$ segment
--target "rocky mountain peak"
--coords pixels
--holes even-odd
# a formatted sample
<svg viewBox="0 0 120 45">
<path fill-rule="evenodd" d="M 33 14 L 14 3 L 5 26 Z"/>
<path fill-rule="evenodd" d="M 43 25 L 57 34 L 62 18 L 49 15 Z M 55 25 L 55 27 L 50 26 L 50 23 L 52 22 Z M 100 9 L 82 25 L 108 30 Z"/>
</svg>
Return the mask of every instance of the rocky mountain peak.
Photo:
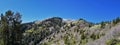
<svg viewBox="0 0 120 45">
<path fill-rule="evenodd" d="M 57 26 L 61 26 L 62 22 L 62 18 L 58 17 L 51 17 L 53 18 L 49 18 L 41 21 L 40 25 L 43 25 L 47 27 L 55 26 L 59 25 Z"/>
</svg>

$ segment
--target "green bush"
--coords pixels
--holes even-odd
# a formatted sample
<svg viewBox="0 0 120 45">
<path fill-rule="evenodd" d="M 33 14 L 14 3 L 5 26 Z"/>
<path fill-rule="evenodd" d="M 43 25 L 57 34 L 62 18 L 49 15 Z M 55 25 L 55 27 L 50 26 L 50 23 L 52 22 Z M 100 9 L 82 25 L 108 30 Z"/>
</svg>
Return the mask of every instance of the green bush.
<svg viewBox="0 0 120 45">
<path fill-rule="evenodd" d="M 114 45 L 120 45 L 120 42 L 119 42 Z"/>
<path fill-rule="evenodd" d="M 111 40 L 106 40 L 106 44 L 109 45 L 120 45 L 120 40 L 116 39 L 109 39 Z"/>
<path fill-rule="evenodd" d="M 118 17 L 111 22 L 115 25 L 120 22 L 120 18 Z"/>
<path fill-rule="evenodd" d="M 99 24 L 101 24 L 101 28 L 104 28 L 106 23 L 103 21 Z"/>
</svg>

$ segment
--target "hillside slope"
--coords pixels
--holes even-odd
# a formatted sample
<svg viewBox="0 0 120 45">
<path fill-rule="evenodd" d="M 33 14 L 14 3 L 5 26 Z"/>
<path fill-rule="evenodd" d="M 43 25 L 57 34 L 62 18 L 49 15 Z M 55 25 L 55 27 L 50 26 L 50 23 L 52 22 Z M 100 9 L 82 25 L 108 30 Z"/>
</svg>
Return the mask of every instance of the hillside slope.
<svg viewBox="0 0 120 45">
<path fill-rule="evenodd" d="M 26 26 L 27 28 L 23 34 L 24 38 L 23 36 L 23 43 L 26 45 L 116 45 L 114 44 L 118 45 L 117 44 L 119 45 L 120 43 L 120 22 L 119 24 L 120 19 L 119 21 L 116 22 L 118 23 L 114 23 L 114 21 L 107 22 L 103 22 L 96 24 L 89 22 L 87 22 L 87 21 L 83 19 L 75 20 L 63 20 L 62 18 L 58 17 L 51 17 L 53 18 L 49 18 L 41 21 L 37 21 L 33 22 L 30 26 L 32 27 Z"/>
</svg>

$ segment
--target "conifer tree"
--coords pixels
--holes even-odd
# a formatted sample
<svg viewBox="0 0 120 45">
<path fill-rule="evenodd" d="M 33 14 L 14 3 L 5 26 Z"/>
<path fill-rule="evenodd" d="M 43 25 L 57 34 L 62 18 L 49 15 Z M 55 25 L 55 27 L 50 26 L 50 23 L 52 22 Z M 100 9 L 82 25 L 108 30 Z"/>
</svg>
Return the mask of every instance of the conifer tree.
<svg viewBox="0 0 120 45">
<path fill-rule="evenodd" d="M 20 28 L 21 26 L 21 17 L 20 13 L 18 13 L 14 14 L 11 10 L 9 10 L 4 14 L 6 15 L 1 14 L 1 28 L 3 29 L 1 29 L 3 41 L 4 43 L 4 45 L 21 45 L 22 32 Z"/>
</svg>

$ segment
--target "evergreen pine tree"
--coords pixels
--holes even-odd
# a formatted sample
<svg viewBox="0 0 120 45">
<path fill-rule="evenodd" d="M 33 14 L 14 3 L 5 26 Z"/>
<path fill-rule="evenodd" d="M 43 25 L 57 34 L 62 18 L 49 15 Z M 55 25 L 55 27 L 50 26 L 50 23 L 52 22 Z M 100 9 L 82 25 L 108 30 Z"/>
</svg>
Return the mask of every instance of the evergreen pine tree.
<svg viewBox="0 0 120 45">
<path fill-rule="evenodd" d="M 21 45 L 22 32 L 20 28 L 21 28 L 21 17 L 20 13 L 16 13 L 14 16 L 14 13 L 10 10 L 9 10 L 4 14 L 6 15 L 1 14 L 1 28 L 3 29 L 1 29 L 3 41 L 4 43 L 4 45 Z"/>
</svg>

